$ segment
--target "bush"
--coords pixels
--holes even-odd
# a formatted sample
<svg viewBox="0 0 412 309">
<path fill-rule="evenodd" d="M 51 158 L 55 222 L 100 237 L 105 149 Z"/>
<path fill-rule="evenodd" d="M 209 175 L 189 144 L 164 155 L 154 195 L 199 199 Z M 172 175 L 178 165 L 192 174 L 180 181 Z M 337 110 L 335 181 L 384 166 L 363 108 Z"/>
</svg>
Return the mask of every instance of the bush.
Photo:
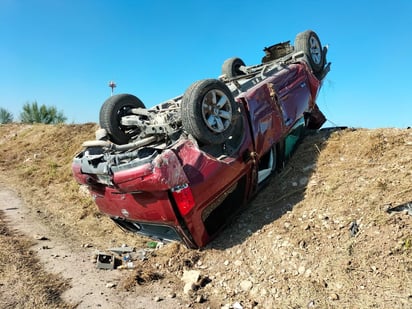
<svg viewBox="0 0 412 309">
<path fill-rule="evenodd" d="M 0 108 L 0 124 L 4 124 L 13 122 L 13 117 L 12 113 L 11 113 L 5 109 L 4 108 Z"/>
<path fill-rule="evenodd" d="M 57 111 L 56 107 L 53 106 L 49 107 L 42 105 L 39 107 L 36 101 L 32 103 L 27 103 L 23 106 L 23 110 L 20 115 L 21 122 L 24 123 L 30 123 L 28 124 L 36 123 L 51 124 L 64 123 L 67 119 L 61 111 Z"/>
</svg>

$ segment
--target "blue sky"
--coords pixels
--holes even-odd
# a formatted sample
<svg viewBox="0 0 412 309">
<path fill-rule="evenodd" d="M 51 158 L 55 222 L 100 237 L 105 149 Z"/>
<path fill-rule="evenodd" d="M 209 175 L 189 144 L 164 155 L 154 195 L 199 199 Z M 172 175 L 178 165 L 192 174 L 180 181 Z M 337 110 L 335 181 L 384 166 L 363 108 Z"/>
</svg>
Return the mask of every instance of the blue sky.
<svg viewBox="0 0 412 309">
<path fill-rule="evenodd" d="M 114 93 L 131 93 L 137 96 L 149 107 L 183 93 L 190 84 L 201 79 L 218 77 L 225 59 L 235 56 L 242 58 L 247 65 L 259 63 L 265 47 L 281 41 L 294 40 L 296 34 L 307 29 L 316 31 L 324 45 L 329 44 L 328 60 L 332 62 L 332 69 L 325 81 L 317 102 L 330 121 L 327 126 L 335 125 L 371 128 L 412 126 L 411 74 L 412 30 L 412 0 L 375 1 L 360 0 L 354 1 L 279 1 L 271 0 L 241 1 L 218 0 L 200 1 L 179 0 L 171 1 L 154 0 L 128 1 L 85 0 L 0 0 L 0 106 L 10 111 L 17 119 L 24 103 L 36 101 L 40 104 L 55 106 L 67 116 L 69 123 L 97 122 L 100 106 L 110 94 L 109 81 L 114 80 L 118 86 Z"/>
</svg>

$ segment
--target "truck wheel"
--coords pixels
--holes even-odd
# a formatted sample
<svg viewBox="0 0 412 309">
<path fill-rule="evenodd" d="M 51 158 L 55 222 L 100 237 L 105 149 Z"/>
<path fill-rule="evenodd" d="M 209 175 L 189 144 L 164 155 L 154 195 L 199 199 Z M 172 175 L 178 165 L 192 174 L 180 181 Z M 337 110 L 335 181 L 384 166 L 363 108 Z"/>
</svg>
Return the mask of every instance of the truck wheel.
<svg viewBox="0 0 412 309">
<path fill-rule="evenodd" d="M 240 69 L 241 66 L 245 66 L 245 63 L 239 58 L 233 57 L 235 58 L 230 58 L 225 61 L 222 66 L 222 74 L 225 75 L 229 78 L 233 78 L 241 75 L 245 75 L 246 74 L 242 71 Z"/>
<path fill-rule="evenodd" d="M 220 144 L 224 142 L 233 134 L 235 123 L 239 118 L 239 113 L 237 105 L 229 88 L 221 81 L 214 79 L 207 79 L 195 82 L 187 89 L 183 96 L 181 103 L 181 107 L 182 123 L 185 130 L 199 141 L 205 144 Z"/>
<path fill-rule="evenodd" d="M 134 96 L 129 94 L 121 94 L 112 96 L 105 101 L 100 110 L 99 121 L 100 127 L 106 130 L 110 137 L 111 141 L 117 144 L 127 144 L 132 136 L 134 131 L 132 127 L 124 126 L 121 123 L 121 119 L 123 116 L 130 115 L 132 108 L 145 108 L 145 107 L 141 100 Z"/>
<path fill-rule="evenodd" d="M 314 73 L 317 73 L 323 70 L 325 60 L 324 59 L 324 55 L 321 43 L 316 33 L 311 30 L 307 30 L 307 31 L 297 34 L 294 45 L 295 45 L 295 51 L 303 51 L 306 55 Z"/>
</svg>

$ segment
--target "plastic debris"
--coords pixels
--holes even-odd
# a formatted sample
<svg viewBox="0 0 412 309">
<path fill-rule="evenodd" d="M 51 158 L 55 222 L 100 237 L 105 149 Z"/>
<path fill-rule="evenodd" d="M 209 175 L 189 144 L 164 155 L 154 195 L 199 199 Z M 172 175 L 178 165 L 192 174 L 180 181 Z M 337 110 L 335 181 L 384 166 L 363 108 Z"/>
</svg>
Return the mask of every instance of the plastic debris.
<svg viewBox="0 0 412 309">
<path fill-rule="evenodd" d="M 235 302 L 233 305 L 233 309 L 243 309 L 243 307 L 239 302 Z"/>
<path fill-rule="evenodd" d="M 135 267 L 134 263 L 132 262 L 128 262 L 125 264 L 121 265 L 116 268 L 120 270 L 123 269 L 134 269 Z"/>
<path fill-rule="evenodd" d="M 119 255 L 125 254 L 126 253 L 130 253 L 134 251 L 134 248 L 125 246 L 124 248 L 123 246 L 121 247 L 110 248 L 109 251 L 113 252 Z"/>
<path fill-rule="evenodd" d="M 159 249 L 163 247 L 164 245 L 164 243 L 159 241 L 160 242 L 155 241 L 151 241 L 147 243 L 147 247 L 151 249 Z"/>
<path fill-rule="evenodd" d="M 151 241 L 147 243 L 147 247 L 150 248 L 155 249 L 157 245 L 157 242 L 153 241 Z"/>
<path fill-rule="evenodd" d="M 351 236 L 354 237 L 359 231 L 359 226 L 356 221 L 353 221 L 350 226 L 349 228 Z"/>
<path fill-rule="evenodd" d="M 407 213 L 407 214 L 412 216 L 412 201 L 406 203 L 404 203 L 391 208 L 389 208 L 385 211 L 388 213 L 397 212 L 403 212 Z"/>
</svg>

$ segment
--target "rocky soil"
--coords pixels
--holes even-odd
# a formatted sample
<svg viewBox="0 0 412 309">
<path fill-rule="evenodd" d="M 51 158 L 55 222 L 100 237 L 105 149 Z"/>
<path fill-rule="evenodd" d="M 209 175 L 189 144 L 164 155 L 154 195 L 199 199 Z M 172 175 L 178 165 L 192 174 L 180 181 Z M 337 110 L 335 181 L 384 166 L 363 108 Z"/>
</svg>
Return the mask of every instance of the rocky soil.
<svg viewBox="0 0 412 309">
<path fill-rule="evenodd" d="M 151 248 L 150 240 L 113 231 L 111 222 L 97 214 L 92 203 L 85 199 L 73 201 L 70 196 L 61 199 L 60 204 L 80 213 L 72 219 L 67 217 L 64 224 L 57 214 L 64 216 L 49 200 L 66 194 L 62 188 L 30 198 L 29 193 L 42 188 L 29 190 L 21 188 L 22 175 L 10 172 L 10 165 L 27 172 L 29 161 L 24 168 L 9 153 L 15 144 L 21 142 L 17 137 L 3 139 L 0 145 L 2 179 L 4 186 L 13 187 L 22 194 L 23 206 L 16 207 L 3 206 L 3 211 L 17 227 L 33 238 L 35 234 L 45 236 L 48 240 L 37 240 L 33 250 L 40 257 L 45 269 L 70 279 L 72 288 L 62 294 L 66 302 L 80 308 L 115 308 L 120 307 L 153 308 L 412 308 L 412 205 L 412 131 L 408 129 L 347 130 L 334 132 L 324 131 L 306 137 L 282 171 L 274 177 L 241 214 L 208 246 L 200 250 L 190 250 L 177 243 L 165 244 L 157 248 Z M 130 258 L 130 269 L 102 270 L 96 269 L 95 254 L 124 244 L 136 249 L 129 255 L 118 256 L 119 260 Z M 74 150 L 70 148 L 71 153 L 62 159 L 61 168 L 68 168 Z M 38 223 L 42 230 L 34 225 L 24 229 L 25 218 Z M 62 184 L 52 176 L 49 187 L 60 188 Z M 73 184 L 73 193 L 81 195 L 80 189 Z M 26 153 L 25 157 L 33 160 L 33 153 Z M 22 128 L 19 134 L 31 135 Z M 25 206 L 30 213 L 21 214 Z M 40 204 L 47 208 L 39 212 Z M 41 153 L 41 149 L 35 148 L 34 153 Z M 75 126 L 74 130 L 86 130 Z M 8 173 L 13 174 L 6 182 Z"/>
</svg>

